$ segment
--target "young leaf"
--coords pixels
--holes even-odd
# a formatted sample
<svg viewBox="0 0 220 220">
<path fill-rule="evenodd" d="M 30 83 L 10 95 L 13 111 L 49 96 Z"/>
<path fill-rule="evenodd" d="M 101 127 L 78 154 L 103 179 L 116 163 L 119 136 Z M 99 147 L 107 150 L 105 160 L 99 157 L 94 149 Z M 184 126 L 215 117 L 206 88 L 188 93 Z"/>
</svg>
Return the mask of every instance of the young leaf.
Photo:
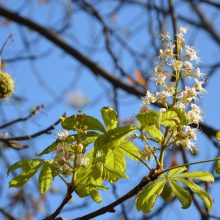
<svg viewBox="0 0 220 220">
<path fill-rule="evenodd" d="M 191 205 L 192 199 L 189 193 L 189 192 L 184 189 L 174 181 L 173 180 L 169 180 L 170 185 L 172 189 L 172 190 L 178 199 L 181 203 L 182 204 L 182 208 L 186 209 L 187 208 Z"/>
<path fill-rule="evenodd" d="M 96 140 L 94 146 L 94 157 L 96 157 L 99 153 L 103 155 L 103 159 L 104 159 L 109 149 L 113 149 L 117 147 L 122 143 L 124 142 L 125 138 L 135 131 L 135 127 L 130 125 L 131 126 L 118 127 L 114 129 L 108 131 L 104 134 L 99 136 Z"/>
<path fill-rule="evenodd" d="M 194 182 L 183 179 L 180 179 L 182 180 L 178 180 L 181 181 L 183 183 L 195 193 L 203 200 L 208 210 L 210 211 L 212 207 L 212 199 L 206 191 L 202 188 L 196 184 Z"/>
<path fill-rule="evenodd" d="M 52 171 L 50 166 L 46 164 L 44 164 L 40 173 L 39 178 L 39 187 L 40 191 L 42 194 L 46 193 L 49 189 L 52 181 L 53 179 Z"/>
<path fill-rule="evenodd" d="M 110 130 L 116 128 L 118 124 L 118 119 L 117 114 L 112 108 L 108 107 L 103 107 L 101 110 L 102 117 L 106 126 L 107 130 Z"/>
<path fill-rule="evenodd" d="M 164 137 L 161 131 L 159 130 L 161 129 L 159 129 L 153 125 L 149 126 L 145 126 L 145 129 L 148 134 L 154 139 L 158 140 L 159 142 L 163 142 L 162 141 Z"/>
<path fill-rule="evenodd" d="M 126 140 L 119 146 L 124 154 L 134 160 L 139 160 L 136 158 L 141 158 L 142 155 L 141 152 L 138 147 L 137 147 L 131 142 Z"/>
<path fill-rule="evenodd" d="M 166 181 L 166 179 L 162 178 L 160 178 L 149 184 L 140 192 L 136 200 L 136 207 L 138 211 L 143 210 L 145 206 L 149 205 L 148 204 L 149 199 L 153 196 L 158 196 L 162 193 L 164 185 L 165 185 Z M 151 205 L 154 205 L 156 198 L 152 198 Z M 152 206 L 151 209 L 153 208 Z"/>
<path fill-rule="evenodd" d="M 187 178 L 189 178 L 201 180 L 207 182 L 213 182 L 214 180 L 214 179 L 213 175 L 208 172 L 202 171 L 192 171 L 194 172 L 189 172 L 178 174 L 172 177 L 172 179 Z"/>
<path fill-rule="evenodd" d="M 161 112 L 151 111 L 150 112 L 140 113 L 136 116 L 137 119 L 141 125 L 141 127 L 144 127 L 153 125 L 157 127 L 158 129 L 160 125 L 161 116 L 160 113 Z"/>
<path fill-rule="evenodd" d="M 219 160 L 216 161 L 215 172 L 218 174 L 220 174 L 220 161 L 220 157 L 216 158 L 219 159 Z"/>
<path fill-rule="evenodd" d="M 188 169 L 184 166 L 182 167 L 180 167 L 172 169 L 169 171 L 169 175 L 168 176 L 170 177 L 175 175 L 179 173 L 181 173 L 187 170 Z"/>
<path fill-rule="evenodd" d="M 169 110 L 168 111 L 162 112 L 161 125 L 165 126 L 166 127 L 177 127 L 179 125 L 180 121 L 180 120 L 177 113 L 175 111 Z"/>
<path fill-rule="evenodd" d="M 92 191 L 91 190 L 90 195 L 94 202 L 95 201 L 97 203 L 101 203 L 102 199 L 100 195 L 97 191 Z"/>
<path fill-rule="evenodd" d="M 92 130 L 99 131 L 103 133 L 105 132 L 105 129 L 99 120 L 93 117 L 83 114 L 77 114 L 67 118 L 65 117 L 61 117 L 61 123 L 63 128 L 68 130 L 72 130 L 76 131 L 77 129 L 75 128 L 79 128 L 79 127 L 83 129 L 86 128 L 86 130 Z"/>
<path fill-rule="evenodd" d="M 171 110 L 176 112 L 180 120 L 180 125 L 188 125 L 189 122 L 187 113 L 186 112 L 186 111 L 180 108 L 175 107 L 171 109 Z"/>
<path fill-rule="evenodd" d="M 37 156 L 41 156 L 45 154 L 47 154 L 57 149 L 58 145 L 60 144 L 60 140 L 56 140 L 56 141 L 43 150 L 41 153 L 37 154 Z"/>
<path fill-rule="evenodd" d="M 142 209 L 143 213 L 147 213 L 151 212 L 155 204 L 156 200 L 159 195 L 157 194 L 155 194 L 149 198 L 144 204 L 142 207 Z"/>
<path fill-rule="evenodd" d="M 42 160 L 40 159 L 35 159 L 31 160 L 22 160 L 15 163 L 8 169 L 7 174 L 8 176 L 9 174 L 9 173 L 17 169 L 22 168 L 23 171 L 28 171 L 35 167 L 37 167 L 40 163 L 41 165 Z"/>
<path fill-rule="evenodd" d="M 21 173 L 17 176 L 12 179 L 9 183 L 9 187 L 20 187 L 24 185 L 29 179 L 33 177 L 36 172 L 37 172 L 41 165 L 41 163 L 39 164 L 33 168 L 27 171 L 25 171 Z"/>
<path fill-rule="evenodd" d="M 216 138 L 220 143 L 220 132 L 219 130 L 216 134 Z"/>
</svg>

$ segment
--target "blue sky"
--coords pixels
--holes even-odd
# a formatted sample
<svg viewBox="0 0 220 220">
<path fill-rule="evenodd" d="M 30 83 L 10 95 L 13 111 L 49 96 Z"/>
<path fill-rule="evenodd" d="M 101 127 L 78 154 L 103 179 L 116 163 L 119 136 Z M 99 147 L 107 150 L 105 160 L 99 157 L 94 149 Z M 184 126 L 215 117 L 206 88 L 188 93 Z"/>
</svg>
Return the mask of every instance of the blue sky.
<svg viewBox="0 0 220 220">
<path fill-rule="evenodd" d="M 20 55 L 25 56 L 31 54 L 39 54 L 45 51 L 49 52 L 49 56 L 43 57 L 34 62 L 18 62 L 6 65 L 5 70 L 13 76 L 15 80 L 16 88 L 15 94 L 19 96 L 23 96 L 28 100 L 19 106 L 11 105 L 11 101 L 6 101 L 2 103 L 2 107 L 8 119 L 26 115 L 34 107 L 41 104 L 45 104 L 45 109 L 28 123 L 23 124 L 11 130 L 20 134 L 27 134 L 32 133 L 46 127 L 55 121 L 66 111 L 69 115 L 76 114 L 78 110 L 68 105 L 66 101 L 66 96 L 67 92 L 65 90 L 68 84 L 68 90 L 80 90 L 89 98 L 90 102 L 95 101 L 95 105 L 90 105 L 82 110 L 87 114 L 100 118 L 100 108 L 106 105 L 111 105 L 111 101 L 105 94 L 106 90 L 110 94 L 111 88 L 106 81 L 96 78 L 89 70 L 82 68 L 77 61 L 68 56 L 64 56 L 64 53 L 45 39 L 40 40 L 36 40 L 37 34 L 25 28 L 19 30 L 16 24 L 12 24 L 8 26 L 1 26 L 0 45 L 2 45 L 9 34 L 13 33 L 13 41 L 9 42 L 3 52 L 2 57 L 4 59 Z M 92 42 L 93 51 L 89 55 L 92 60 L 98 63 L 109 71 L 113 71 L 113 66 L 111 60 L 102 52 L 103 44 L 102 40 L 98 41 L 99 36 L 95 34 L 100 32 L 100 25 L 95 25 L 91 26 L 92 22 L 90 18 L 79 12 L 75 12 L 72 21 L 72 28 L 62 36 L 71 44 L 84 53 L 87 53 L 83 45 L 91 45 Z M 199 102 L 203 108 L 205 121 L 212 126 L 219 129 L 220 119 L 219 115 L 220 109 L 219 99 L 220 89 L 220 74 L 216 73 L 208 83 L 207 92 Z M 25 9 L 22 14 L 50 27 L 57 23 L 57 29 L 61 24 L 59 11 L 61 10 L 55 0 L 48 4 L 30 3 L 33 5 Z M 211 42 L 209 36 L 190 27 L 188 38 L 189 42 L 196 36 L 195 42 L 192 42 L 199 52 L 202 61 L 201 65 L 215 63 L 219 58 L 219 48 L 216 43 Z M 129 161 L 127 174 L 131 177 L 129 181 L 121 180 L 118 183 L 118 194 L 122 195 L 138 183 L 145 172 L 139 164 Z M 184 219 L 191 218 L 198 219 L 195 209 L 193 204 L 188 210 L 182 210 L 180 204 L 175 201 L 164 213 L 163 219 Z M 128 97 L 124 94 L 118 101 L 125 104 L 120 105 L 120 116 L 124 119 L 133 115 L 138 112 L 140 105 L 140 100 L 134 97 Z M 134 17 L 144 12 L 134 7 L 126 7 L 117 17 L 119 27 L 125 24 L 129 30 L 130 26 L 136 26 L 144 21 L 135 20 Z M 203 135 L 199 135 L 198 145 L 200 150 L 200 155 L 196 158 L 192 157 L 191 160 L 214 158 L 215 152 L 210 151 L 210 142 Z M 144 27 L 130 42 L 132 47 L 136 49 L 146 48 L 146 53 L 150 53 L 147 49 L 150 40 Z M 55 140 L 55 131 L 53 134 L 48 136 L 42 136 L 34 141 L 29 152 L 35 153 L 40 151 Z M 100 205 L 95 204 L 85 209 L 85 213 L 89 212 L 107 204 L 114 199 L 110 192 L 106 192 L 101 194 L 103 195 L 103 201 Z M 220 188 L 220 184 L 216 184 L 211 190 L 211 194 L 215 196 L 215 201 L 213 209 L 213 213 L 217 214 L 217 209 L 220 204 L 220 199 L 216 195 Z M 32 39 L 35 45 L 31 45 L 28 51 L 21 50 L 22 41 L 19 34 L 25 35 L 28 39 Z M 126 53 L 122 57 L 123 65 L 132 72 L 135 70 L 134 63 Z M 20 7 L 24 1 L 18 0 L 17 1 L 7 0 L 7 6 L 11 9 L 16 9 Z M 208 8 L 205 12 L 210 15 L 210 20 L 215 15 L 215 23 L 217 24 L 220 20 L 212 9 Z M 180 5 L 177 9 L 184 15 L 191 13 L 187 7 Z M 81 210 L 70 213 L 66 213 L 62 216 L 72 217 L 84 214 Z M 59 202 L 56 197 L 51 197 L 49 201 L 53 210 Z M 142 65 L 151 73 L 153 73 L 154 62 L 150 67 L 147 62 Z M 7 154 L 11 154 L 11 161 L 18 159 L 12 149 L 8 150 Z M 109 214 L 96 219 L 110 219 L 115 215 Z M 74 195 L 73 199 L 76 204 L 83 201 Z M 107 4 L 100 9 L 107 12 L 109 5 Z M 208 164 L 196 166 L 206 170 Z M 54 186 L 61 187 L 60 181 L 55 181 Z M 54 100 L 54 95 L 62 97 L 58 100 Z M 42 77 L 40 79 L 35 76 L 37 75 Z M 0 200 L 5 201 L 4 196 Z M 138 213 L 134 211 L 134 217 Z M 116 47 L 116 51 L 121 49 Z M 44 84 L 47 84 L 46 90 Z"/>
</svg>

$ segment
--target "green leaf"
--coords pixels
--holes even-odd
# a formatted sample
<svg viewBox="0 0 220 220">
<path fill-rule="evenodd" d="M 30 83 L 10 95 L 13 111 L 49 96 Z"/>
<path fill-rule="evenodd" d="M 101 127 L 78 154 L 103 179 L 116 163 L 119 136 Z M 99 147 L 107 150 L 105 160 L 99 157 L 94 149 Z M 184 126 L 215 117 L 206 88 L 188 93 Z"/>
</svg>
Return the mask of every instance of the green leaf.
<svg viewBox="0 0 220 220">
<path fill-rule="evenodd" d="M 170 185 L 166 184 L 165 185 L 161 194 L 161 196 L 164 200 L 164 201 L 168 202 L 172 200 L 171 199 L 174 197 L 174 193 L 173 193 L 171 188 Z"/>
<path fill-rule="evenodd" d="M 43 165 L 43 166 L 39 176 L 39 187 L 40 191 L 42 194 L 46 193 L 49 189 L 51 185 L 52 179 L 53 181 L 53 176 L 51 167 L 48 165 L 47 164 Z"/>
<path fill-rule="evenodd" d="M 25 171 L 21 173 L 17 176 L 12 179 L 9 183 L 9 187 L 20 187 L 24 185 L 29 179 L 33 177 L 36 172 L 37 172 L 41 165 L 41 163 L 31 169 L 27 171 Z"/>
<path fill-rule="evenodd" d="M 216 138 L 219 142 L 220 140 L 220 131 L 217 131 L 216 136 Z"/>
<path fill-rule="evenodd" d="M 124 142 L 125 138 L 135 131 L 135 127 L 130 125 L 131 126 L 118 127 L 114 129 L 108 131 L 104 134 L 99 136 L 96 140 L 94 146 L 94 158 L 97 158 L 97 155 L 101 154 L 102 156 L 103 154 L 102 160 L 104 159 L 109 149 L 113 149 L 117 147 L 122 143 Z M 98 158 L 99 161 L 102 158 Z"/>
<path fill-rule="evenodd" d="M 178 174 L 172 177 L 172 179 L 187 178 L 197 179 L 200 180 L 208 182 L 213 182 L 214 180 L 214 179 L 213 175 L 208 172 L 202 171 L 192 171 L 194 172 L 190 172 Z"/>
<path fill-rule="evenodd" d="M 105 132 L 105 129 L 99 120 L 93 117 L 83 114 L 77 114 L 67 118 L 65 117 L 61 117 L 61 123 L 63 128 L 68 130 L 72 130 L 75 131 L 80 128 L 82 129 L 89 130 L 94 130 L 99 131 L 103 133 Z"/>
<path fill-rule="evenodd" d="M 24 171 L 28 171 L 35 167 L 37 167 L 40 163 L 41 165 L 42 160 L 40 159 L 35 159 L 31 160 L 22 160 L 15 163 L 8 169 L 7 174 L 8 176 L 9 174 L 9 173 L 15 170 L 20 168 Z"/>
<path fill-rule="evenodd" d="M 105 180 L 107 180 L 111 183 L 115 183 L 119 178 L 127 178 L 126 173 L 125 175 L 126 166 L 126 162 L 125 157 L 122 152 L 116 149 L 112 150 L 110 150 L 107 155 L 105 160 L 102 178 Z"/>
<path fill-rule="evenodd" d="M 152 125 L 153 126 L 145 126 L 145 129 L 148 134 L 154 139 L 159 140 L 157 141 L 162 142 L 164 137 L 161 131 L 156 127 Z"/>
<path fill-rule="evenodd" d="M 119 146 L 124 154 L 134 160 L 139 160 L 136 158 L 141 158 L 142 155 L 140 149 L 133 144 L 132 142 L 126 140 Z"/>
<path fill-rule="evenodd" d="M 216 158 L 219 159 L 219 160 L 216 161 L 215 172 L 218 174 L 220 174 L 220 161 L 220 157 Z"/>
<path fill-rule="evenodd" d="M 165 126 L 166 127 L 177 127 L 179 125 L 180 121 L 180 120 L 177 113 L 175 111 L 169 110 L 168 111 L 162 112 L 161 125 Z"/>
<path fill-rule="evenodd" d="M 202 188 L 196 184 L 194 182 L 183 179 L 181 180 L 179 180 L 183 183 L 195 193 L 203 200 L 208 210 L 210 211 L 212 207 L 212 199 L 206 191 Z"/>
<path fill-rule="evenodd" d="M 108 107 L 103 107 L 101 110 L 102 117 L 106 126 L 107 130 L 110 130 L 116 128 L 118 124 L 118 119 L 117 114 L 112 108 Z"/>
<path fill-rule="evenodd" d="M 170 110 L 172 110 L 176 112 L 180 120 L 180 125 L 188 125 L 189 122 L 187 113 L 186 112 L 186 111 L 180 108 L 175 107 Z"/>
<path fill-rule="evenodd" d="M 170 185 L 172 189 L 172 190 L 178 199 L 181 203 L 182 204 L 182 208 L 186 209 L 187 208 L 191 205 L 192 199 L 189 193 L 189 192 L 184 189 L 174 181 L 173 180 L 169 180 Z"/>
<path fill-rule="evenodd" d="M 160 112 L 152 111 L 148 111 L 150 112 L 140 113 L 136 116 L 136 117 L 139 122 L 141 125 L 141 127 L 144 127 L 153 125 L 157 127 L 158 129 L 160 125 L 160 121 L 161 117 Z"/>
<path fill-rule="evenodd" d="M 102 199 L 100 195 L 97 191 L 94 191 L 90 192 L 90 195 L 94 202 L 95 201 L 97 203 L 101 203 Z"/>
<path fill-rule="evenodd" d="M 187 167 L 183 166 L 184 167 L 180 167 L 172 169 L 169 171 L 169 175 L 167 176 L 173 176 L 179 173 L 181 173 L 187 170 Z"/>
<path fill-rule="evenodd" d="M 147 212 L 148 210 L 148 208 L 145 207 L 149 205 L 149 209 L 150 210 L 152 210 L 153 207 L 156 199 L 162 192 L 163 190 L 163 188 L 166 182 L 166 179 L 162 178 L 160 178 L 149 184 L 140 192 L 136 200 L 136 207 L 138 211 L 142 211 L 140 210 Z M 156 198 L 153 197 L 157 196 L 156 197 Z M 151 198 L 152 197 L 154 198 Z"/>
<path fill-rule="evenodd" d="M 85 168 L 83 167 L 79 168 L 76 173 L 76 177 L 77 183 L 76 191 L 77 195 L 81 197 L 85 197 L 91 194 L 91 192 L 94 197 L 94 191 L 101 190 L 106 190 L 107 188 L 103 186 L 102 185 L 103 181 L 102 178 L 93 179 L 93 174 L 94 176 L 93 172 L 96 172 L 95 167 L 90 166 Z"/>
<path fill-rule="evenodd" d="M 41 156 L 49 153 L 57 149 L 57 148 L 61 141 L 60 140 L 56 140 L 56 141 L 43 150 L 41 153 L 37 154 L 37 156 Z"/>
</svg>

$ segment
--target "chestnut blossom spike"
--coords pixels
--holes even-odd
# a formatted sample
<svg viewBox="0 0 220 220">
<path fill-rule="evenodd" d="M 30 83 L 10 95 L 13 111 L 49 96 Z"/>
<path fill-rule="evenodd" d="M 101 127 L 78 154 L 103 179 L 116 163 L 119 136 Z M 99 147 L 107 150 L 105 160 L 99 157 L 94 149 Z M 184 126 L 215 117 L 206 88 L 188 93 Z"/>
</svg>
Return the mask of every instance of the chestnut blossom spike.
<svg viewBox="0 0 220 220">
<path fill-rule="evenodd" d="M 185 55 L 187 59 L 191 60 L 192 61 L 196 61 L 196 62 L 200 61 L 200 59 L 197 55 L 197 53 L 195 49 L 187 45 L 185 48 L 186 48 L 186 55 Z"/>
</svg>

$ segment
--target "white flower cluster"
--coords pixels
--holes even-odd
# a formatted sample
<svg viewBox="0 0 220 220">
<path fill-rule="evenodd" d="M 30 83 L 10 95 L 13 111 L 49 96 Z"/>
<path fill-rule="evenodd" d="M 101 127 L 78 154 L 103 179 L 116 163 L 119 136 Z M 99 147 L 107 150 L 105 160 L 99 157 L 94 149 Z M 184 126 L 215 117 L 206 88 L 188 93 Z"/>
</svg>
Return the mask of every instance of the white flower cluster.
<svg viewBox="0 0 220 220">
<path fill-rule="evenodd" d="M 58 140 L 60 140 L 60 141 L 55 151 L 56 155 L 54 159 L 56 161 L 59 168 L 62 172 L 63 174 L 68 176 L 69 175 L 73 173 L 73 169 L 72 167 L 74 163 L 75 158 L 76 156 L 76 165 L 79 166 L 88 166 L 89 162 L 89 158 L 85 155 L 82 153 L 84 149 L 84 146 L 81 144 L 76 144 L 75 147 L 75 152 L 74 150 L 70 148 L 70 143 L 67 142 L 67 138 L 70 137 L 71 137 L 69 131 L 67 130 L 60 131 L 60 129 L 57 133 Z"/>
<path fill-rule="evenodd" d="M 195 66 L 200 60 L 195 49 L 185 43 L 184 35 L 187 33 L 188 27 L 180 27 L 176 37 L 175 41 L 171 40 L 169 33 L 162 34 L 161 36 L 164 43 L 164 47 L 160 51 L 159 60 L 158 64 L 154 67 L 154 80 L 159 89 L 154 95 L 149 91 L 147 91 L 146 96 L 142 98 L 142 105 L 140 111 L 142 112 L 151 111 L 150 104 L 157 103 L 165 107 L 160 110 L 165 111 L 170 107 L 177 107 L 188 111 L 189 124 L 193 123 L 197 124 L 202 121 L 202 111 L 198 105 L 194 104 L 200 95 L 206 91 L 203 87 L 205 80 L 205 75 L 201 72 L 199 68 Z M 189 135 L 189 132 L 193 133 L 195 131 L 190 129 L 188 126 L 184 141 L 182 140 L 181 144 L 188 147 L 192 149 L 191 139 L 195 139 L 193 135 Z M 184 82 L 184 86 L 180 85 L 181 82 Z M 177 143 L 180 143 L 178 140 Z"/>
</svg>

